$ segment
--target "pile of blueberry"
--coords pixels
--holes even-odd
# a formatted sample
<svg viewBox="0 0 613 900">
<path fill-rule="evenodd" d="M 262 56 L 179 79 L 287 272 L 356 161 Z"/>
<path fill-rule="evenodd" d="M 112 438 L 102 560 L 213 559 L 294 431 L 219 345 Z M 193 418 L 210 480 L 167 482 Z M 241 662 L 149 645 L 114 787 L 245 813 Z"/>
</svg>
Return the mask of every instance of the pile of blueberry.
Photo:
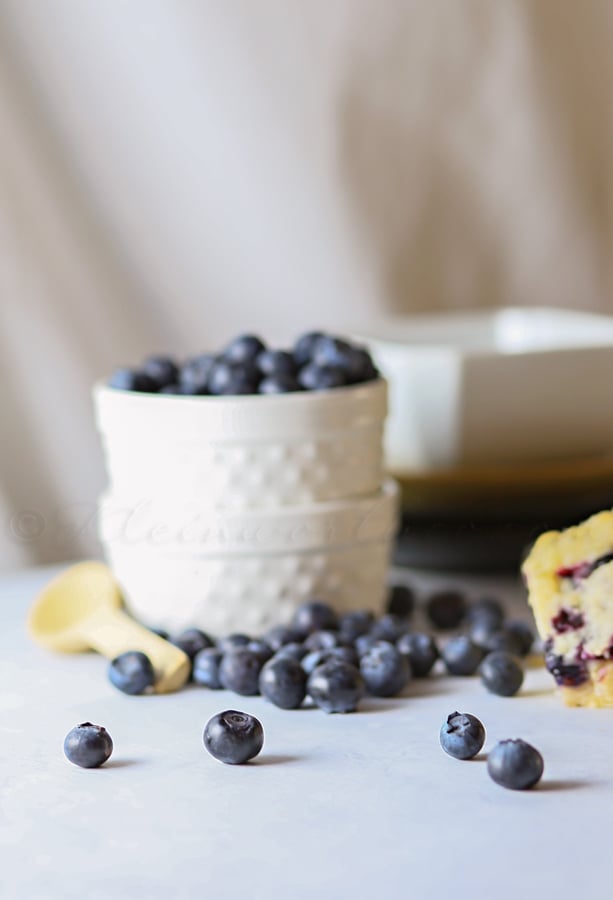
<svg viewBox="0 0 613 900">
<path fill-rule="evenodd" d="M 193 627 L 173 637 L 161 631 L 156 632 L 182 649 L 192 661 L 191 682 L 213 690 L 226 689 L 243 696 L 261 695 L 279 708 L 298 709 L 306 699 L 328 713 L 354 712 L 363 696 L 390 697 L 402 693 L 412 678 L 428 677 L 440 656 L 448 674 L 466 676 L 479 673 L 486 689 L 501 696 L 514 696 L 524 682 L 521 658 L 530 651 L 534 637 L 528 626 L 520 622 L 505 622 L 503 609 L 496 600 L 487 598 L 469 605 L 461 593 L 448 591 L 431 594 L 424 607 L 433 626 L 442 631 L 465 624 L 468 633 L 455 635 L 440 644 L 432 634 L 411 630 L 410 620 L 415 606 L 415 592 L 407 585 L 395 585 L 390 589 L 386 613 L 377 619 L 369 610 L 359 610 L 338 616 L 329 605 L 315 599 L 301 605 L 289 625 L 274 626 L 258 639 L 237 632 L 217 640 Z M 111 661 L 108 674 L 112 683 L 126 694 L 142 694 L 154 689 L 155 673 L 145 654 L 132 650 Z"/>
<path fill-rule="evenodd" d="M 489 753 L 487 757 L 488 774 L 498 784 L 506 788 L 516 790 L 525 790 L 535 786 L 542 776 L 544 769 L 543 758 L 537 749 L 521 739 L 501 740 Z M 473 759 L 483 747 L 486 735 L 484 726 L 478 718 L 470 714 L 462 714 L 456 711 L 449 715 L 440 730 L 440 745 L 447 754 L 459 760 Z"/>
<path fill-rule="evenodd" d="M 310 332 L 299 336 L 292 349 L 276 349 L 267 347 L 257 335 L 244 334 L 234 338 L 219 354 L 204 353 L 180 363 L 167 356 L 150 356 L 137 368 L 119 368 L 110 376 L 109 385 L 115 389 L 152 393 L 192 395 L 231 395 L 276 394 L 300 391 L 318 391 L 370 381 L 379 377 L 368 350 L 339 337 L 321 332 Z"/>
</svg>

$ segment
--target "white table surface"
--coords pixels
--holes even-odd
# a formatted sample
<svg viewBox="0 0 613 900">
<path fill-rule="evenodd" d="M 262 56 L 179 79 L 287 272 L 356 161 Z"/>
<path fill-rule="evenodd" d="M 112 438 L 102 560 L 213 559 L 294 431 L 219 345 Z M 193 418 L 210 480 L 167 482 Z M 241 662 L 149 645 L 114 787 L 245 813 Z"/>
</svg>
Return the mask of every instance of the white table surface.
<svg viewBox="0 0 613 900">
<path fill-rule="evenodd" d="M 327 716 L 319 710 L 281 711 L 259 699 L 193 688 L 172 696 L 130 698 L 114 690 L 105 677 L 105 661 L 94 655 L 56 657 L 29 643 L 23 629 L 24 615 L 33 595 L 54 570 L 40 569 L 0 578 L 1 763 L 0 844 L 0 896 L 9 900 L 144 898 L 287 898 L 411 900 L 553 898 L 610 897 L 613 861 L 609 855 L 613 798 L 613 711 L 563 709 L 544 670 L 529 670 L 521 697 L 502 699 L 487 694 L 476 679 L 449 679 L 439 676 L 411 685 L 402 699 L 368 701 L 359 714 Z M 539 747 L 545 758 L 545 777 L 539 788 L 525 793 L 506 791 L 489 780 L 484 759 L 458 763 L 441 752 L 437 738 L 442 720 L 454 709 L 476 713 L 488 728 L 486 750 L 501 738 L 522 737 Z M 265 729 L 265 748 L 256 762 L 242 767 L 222 766 L 204 751 L 200 735 L 208 717 L 224 708 L 239 708 L 259 716 Z M 98 770 L 82 770 L 65 761 L 62 750 L 63 737 L 74 724 L 89 720 L 107 727 L 116 746 L 110 763 Z M 491 588 L 516 602 L 523 592 L 508 581 L 450 579 L 476 596 Z M 449 583 L 449 578 L 409 576 L 423 588 Z"/>
</svg>

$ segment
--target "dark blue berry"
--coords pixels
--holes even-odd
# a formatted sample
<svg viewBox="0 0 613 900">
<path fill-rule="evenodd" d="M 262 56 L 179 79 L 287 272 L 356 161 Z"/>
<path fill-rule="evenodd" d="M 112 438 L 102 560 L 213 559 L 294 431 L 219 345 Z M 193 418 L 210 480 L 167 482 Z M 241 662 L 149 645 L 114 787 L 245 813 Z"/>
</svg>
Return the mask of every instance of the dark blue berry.
<svg viewBox="0 0 613 900">
<path fill-rule="evenodd" d="M 377 640 L 387 641 L 394 644 L 408 629 L 406 620 L 388 612 L 378 619 L 373 625 L 369 633 Z"/>
<path fill-rule="evenodd" d="M 314 331 L 303 334 L 299 337 L 296 342 L 293 349 L 293 355 L 298 367 L 302 367 L 311 360 L 315 347 L 320 338 L 324 336 L 322 332 Z"/>
<path fill-rule="evenodd" d="M 246 364 L 240 365 L 221 359 L 214 363 L 208 378 L 208 392 L 213 395 L 243 395 L 257 393 L 260 377 L 255 367 Z"/>
<path fill-rule="evenodd" d="M 322 629 L 310 633 L 304 640 L 304 646 L 307 651 L 329 649 L 336 647 L 340 644 L 340 633 L 335 630 L 328 630 Z"/>
<path fill-rule="evenodd" d="M 217 714 L 208 721 L 203 731 L 203 742 L 205 747 L 214 758 L 226 764 L 242 764 L 257 756 L 263 747 L 264 737 L 262 725 L 255 717 L 245 713 L 233 710 L 228 710 Z"/>
<path fill-rule="evenodd" d="M 426 677 L 431 671 L 440 654 L 436 642 L 430 635 L 423 633 L 406 633 L 399 638 L 396 645 L 398 650 L 408 658 L 413 676 L 417 678 Z"/>
<path fill-rule="evenodd" d="M 280 350 L 268 349 L 259 354 L 256 360 L 256 365 L 263 376 L 276 376 L 280 375 L 291 376 L 295 376 L 298 368 L 293 354 L 288 351 Z"/>
<path fill-rule="evenodd" d="M 354 641 L 354 645 L 359 657 L 363 656 L 369 650 L 378 642 L 378 638 L 370 632 L 366 634 L 358 636 Z"/>
<path fill-rule="evenodd" d="M 493 631 L 502 626 L 505 617 L 504 610 L 499 601 L 494 598 L 484 597 L 470 605 L 466 613 L 466 621 L 471 625 L 480 622 L 487 622 Z"/>
<path fill-rule="evenodd" d="M 465 634 L 449 639 L 442 648 L 441 654 L 447 670 L 451 675 L 466 676 L 473 675 L 477 670 L 485 654 L 483 649 L 475 644 Z"/>
<path fill-rule="evenodd" d="M 259 393 L 268 395 L 279 394 L 301 391 L 302 388 L 297 379 L 292 375 L 279 374 L 267 376 L 260 382 L 258 389 Z"/>
<path fill-rule="evenodd" d="M 264 640 L 270 645 L 274 652 L 278 651 L 282 646 L 293 643 L 299 643 L 302 638 L 301 633 L 288 626 L 280 625 L 276 625 L 267 630 L 263 636 Z"/>
<path fill-rule="evenodd" d="M 316 342 L 311 358 L 314 365 L 323 368 L 332 368 L 340 370 L 344 375 L 347 383 L 357 383 L 372 378 L 373 365 L 369 354 L 365 349 L 356 347 L 345 340 L 336 337 L 325 335 Z"/>
<path fill-rule="evenodd" d="M 488 774 L 499 785 L 509 789 L 522 790 L 531 788 L 541 779 L 544 769 L 544 763 L 541 754 L 531 745 L 520 739 L 504 740 L 498 743 L 488 754 L 487 766 Z"/>
<path fill-rule="evenodd" d="M 267 642 L 261 639 L 251 639 L 244 647 L 257 655 L 261 659 L 263 663 L 269 660 L 274 654 L 273 650 Z"/>
<path fill-rule="evenodd" d="M 345 372 L 341 368 L 330 366 L 318 366 L 314 363 L 309 363 L 299 371 L 298 380 L 301 387 L 306 390 L 315 391 L 327 390 L 333 388 L 344 386 L 349 383 Z"/>
<path fill-rule="evenodd" d="M 485 729 L 480 720 L 471 714 L 462 714 L 456 711 L 449 715 L 447 719 L 443 724 L 440 731 L 440 743 L 443 750 L 449 755 L 457 759 L 465 760 L 474 758 L 481 750 L 485 742 Z"/>
<path fill-rule="evenodd" d="M 396 695 L 409 683 L 411 676 L 411 669 L 407 658 L 392 644 L 385 641 L 377 641 L 360 659 L 360 672 L 363 678 L 367 692 L 373 696 L 388 697 Z"/>
<path fill-rule="evenodd" d="M 179 373 L 178 380 L 182 393 L 193 395 L 203 395 L 208 393 L 208 380 L 211 372 L 216 361 L 216 357 L 211 354 L 203 354 L 185 362 L 181 368 Z"/>
<path fill-rule="evenodd" d="M 261 339 L 255 335 L 251 334 L 244 334 L 234 339 L 227 345 L 222 354 L 224 359 L 234 365 L 241 366 L 246 363 L 255 363 L 256 359 L 265 349 L 265 345 Z"/>
<path fill-rule="evenodd" d="M 241 647 L 245 647 L 251 642 L 251 637 L 243 633 L 232 633 L 220 639 L 219 640 L 217 646 L 225 653 L 233 649 Z"/>
<path fill-rule="evenodd" d="M 78 766 L 86 768 L 95 768 L 100 766 L 110 758 L 113 750 L 113 741 L 104 727 L 86 722 L 77 725 L 69 731 L 65 738 L 63 747 L 65 755 L 70 762 Z"/>
<path fill-rule="evenodd" d="M 171 642 L 185 652 L 192 660 L 199 651 L 205 648 L 214 646 L 214 641 L 205 633 L 199 629 L 195 628 L 191 628 L 185 630 L 175 637 L 172 638 Z"/>
<path fill-rule="evenodd" d="M 374 622 L 374 614 L 369 610 L 358 610 L 342 615 L 339 620 L 339 633 L 342 640 L 347 642 L 352 643 L 359 637 L 369 632 Z"/>
<path fill-rule="evenodd" d="M 389 590 L 387 605 L 387 613 L 395 616 L 399 618 L 409 618 L 414 610 L 415 602 L 415 593 L 413 589 L 405 585 L 393 585 Z"/>
<path fill-rule="evenodd" d="M 575 687 L 579 686 L 587 681 L 589 677 L 586 662 L 584 661 L 578 661 L 574 663 L 567 663 L 561 655 L 555 654 L 551 648 L 550 642 L 546 645 L 545 660 L 545 664 L 547 669 L 552 675 L 559 686 L 570 687 Z"/>
<path fill-rule="evenodd" d="M 260 655 L 244 647 L 237 647 L 224 654 L 219 669 L 220 681 L 225 688 L 244 696 L 253 696 L 259 694 L 259 675 L 264 662 Z"/>
<path fill-rule="evenodd" d="M 463 595 L 456 591 L 447 590 L 449 591 L 440 591 L 430 595 L 426 603 L 426 613 L 431 621 L 437 628 L 444 630 L 456 628 L 460 624 L 464 617 L 466 612 L 466 601 Z"/>
<path fill-rule="evenodd" d="M 192 679 L 197 685 L 206 687 L 217 691 L 223 687 L 220 679 L 219 670 L 223 654 L 218 648 L 212 647 L 208 647 L 199 651 L 194 658 L 193 662 Z"/>
<path fill-rule="evenodd" d="M 178 375 L 178 367 L 175 361 L 171 358 L 167 356 L 151 356 L 146 359 L 141 368 L 142 372 L 150 377 L 155 383 L 158 389 L 161 389 L 176 382 Z"/>
<path fill-rule="evenodd" d="M 515 632 L 511 630 L 505 625 L 501 628 L 488 634 L 484 634 L 480 640 L 480 646 L 484 648 L 487 652 L 501 651 L 513 654 L 517 656 L 521 656 L 524 645 L 522 638 Z"/>
<path fill-rule="evenodd" d="M 357 668 L 347 663 L 334 659 L 329 659 L 310 673 L 307 684 L 307 692 L 317 706 L 329 713 L 347 713 L 355 710 L 364 692 L 364 682 Z"/>
<path fill-rule="evenodd" d="M 291 642 L 293 643 L 285 644 L 276 651 L 274 658 L 291 658 L 298 662 L 302 660 L 307 653 L 307 651 L 303 644 L 295 642 Z"/>
<path fill-rule="evenodd" d="M 259 678 L 259 689 L 261 694 L 276 706 L 285 709 L 297 709 L 302 703 L 306 694 L 306 674 L 300 663 L 288 657 L 284 658 L 274 657 L 263 666 Z"/>
<path fill-rule="evenodd" d="M 512 634 L 517 638 L 520 654 L 523 658 L 531 652 L 535 637 L 532 628 L 526 623 L 520 620 L 514 620 L 506 623 L 505 627 L 507 632 Z"/>
<path fill-rule="evenodd" d="M 317 667 L 330 659 L 340 660 L 356 667 L 359 667 L 359 659 L 357 653 L 353 647 L 343 646 L 338 646 L 328 649 L 317 649 L 309 652 L 302 658 L 301 663 L 303 669 L 309 675 Z"/>
<path fill-rule="evenodd" d="M 479 670 L 482 682 L 488 691 L 497 695 L 510 697 L 516 694 L 522 686 L 524 675 L 521 665 L 515 656 L 503 651 L 495 651 L 487 655 L 480 665 Z"/>
<path fill-rule="evenodd" d="M 143 372 L 134 369 L 126 368 L 120 368 L 115 370 L 108 382 L 110 387 L 120 390 L 153 393 L 157 392 L 157 384 L 152 378 Z"/>
<path fill-rule="evenodd" d="M 139 651 L 128 651 L 116 657 L 109 663 L 108 672 L 109 679 L 114 686 L 124 693 L 132 695 L 141 695 L 154 684 L 155 674 L 151 661 L 145 654 Z"/>
<path fill-rule="evenodd" d="M 296 611 L 292 620 L 291 627 L 304 636 L 312 632 L 322 630 L 336 630 L 338 626 L 338 619 L 336 614 L 332 608 L 327 604 L 318 600 L 311 600 L 300 605 Z"/>
</svg>

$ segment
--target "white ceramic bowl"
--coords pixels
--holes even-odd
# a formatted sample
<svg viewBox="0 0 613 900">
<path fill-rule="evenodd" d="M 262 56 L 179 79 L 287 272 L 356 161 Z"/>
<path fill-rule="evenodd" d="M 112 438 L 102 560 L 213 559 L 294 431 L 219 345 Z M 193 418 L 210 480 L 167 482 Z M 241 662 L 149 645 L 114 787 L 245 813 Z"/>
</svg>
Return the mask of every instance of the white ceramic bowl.
<svg viewBox="0 0 613 900">
<path fill-rule="evenodd" d="M 387 468 L 394 473 L 483 464 L 548 461 L 613 454 L 613 417 L 608 415 L 613 377 L 613 317 L 543 308 L 507 308 L 496 311 L 401 317 L 381 320 L 360 331 L 359 338 L 367 343 L 379 368 L 388 381 L 390 410 L 385 433 L 385 453 Z"/>
<path fill-rule="evenodd" d="M 218 634 L 234 630 L 258 632 L 273 624 L 288 621 L 297 606 L 306 599 L 320 596 L 340 611 L 364 607 L 379 609 L 383 601 L 391 548 L 397 525 L 398 491 L 395 482 L 388 480 L 372 497 L 320 503 L 268 511 L 216 512 L 196 504 L 142 503 L 132 508 L 107 494 L 100 506 L 100 533 L 108 560 L 123 590 L 128 608 L 141 622 L 175 631 L 193 625 Z"/>
<path fill-rule="evenodd" d="M 103 443 L 110 490 L 121 497 L 198 498 L 204 506 L 221 509 L 242 509 L 272 507 L 371 495 L 379 489 L 382 477 L 382 436 L 387 407 L 386 383 L 380 380 L 324 392 L 305 392 L 273 396 L 193 397 L 137 393 L 116 390 L 99 383 L 94 390 L 96 419 Z"/>
</svg>

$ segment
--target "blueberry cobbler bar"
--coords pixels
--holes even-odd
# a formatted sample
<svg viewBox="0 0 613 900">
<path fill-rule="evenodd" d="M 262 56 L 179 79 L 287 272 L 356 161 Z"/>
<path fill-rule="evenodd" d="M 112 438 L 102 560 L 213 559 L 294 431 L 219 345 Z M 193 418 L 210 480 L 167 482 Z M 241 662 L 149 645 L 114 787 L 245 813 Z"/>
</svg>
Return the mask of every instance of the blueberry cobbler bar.
<svg viewBox="0 0 613 900">
<path fill-rule="evenodd" d="M 613 707 L 613 512 L 605 511 L 591 517 L 583 523 L 560 532 L 551 531 L 539 536 L 522 568 L 527 582 L 530 604 L 533 610 L 539 634 L 544 641 L 546 666 L 560 688 L 564 702 L 570 706 Z"/>
</svg>

